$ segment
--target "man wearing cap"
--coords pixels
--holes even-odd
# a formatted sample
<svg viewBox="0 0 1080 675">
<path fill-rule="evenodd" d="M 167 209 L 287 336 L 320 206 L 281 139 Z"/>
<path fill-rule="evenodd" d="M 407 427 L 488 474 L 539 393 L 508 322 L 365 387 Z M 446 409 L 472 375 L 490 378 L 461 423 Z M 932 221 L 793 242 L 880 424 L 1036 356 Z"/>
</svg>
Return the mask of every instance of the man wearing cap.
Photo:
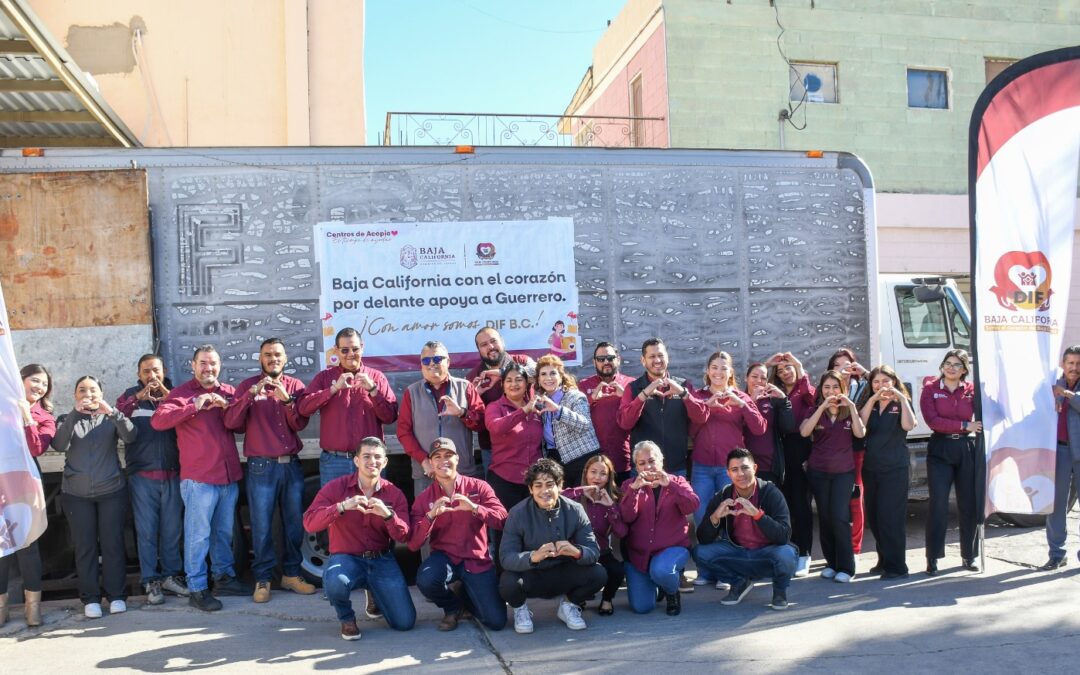
<svg viewBox="0 0 1080 675">
<path fill-rule="evenodd" d="M 498 591 L 496 571 L 488 549 L 487 528 L 502 530 L 507 513 L 489 485 L 482 479 L 461 475 L 458 471 L 460 457 L 453 439 L 441 437 L 429 444 L 427 462 L 431 468 L 435 482 L 417 496 L 412 507 L 409 546 L 414 551 L 429 543 L 432 552 L 421 565 L 417 574 L 417 586 L 421 593 L 444 611 L 444 617 L 437 627 L 441 631 L 455 630 L 466 607 L 487 627 L 501 631 L 507 623 L 506 609 Z"/>
</svg>

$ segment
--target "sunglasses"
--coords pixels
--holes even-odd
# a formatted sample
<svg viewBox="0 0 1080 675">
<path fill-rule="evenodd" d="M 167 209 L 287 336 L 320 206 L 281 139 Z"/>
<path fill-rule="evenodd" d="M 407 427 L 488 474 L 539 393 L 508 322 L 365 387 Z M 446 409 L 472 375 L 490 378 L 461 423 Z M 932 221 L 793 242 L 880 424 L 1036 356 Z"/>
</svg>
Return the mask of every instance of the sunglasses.
<svg viewBox="0 0 1080 675">
<path fill-rule="evenodd" d="M 423 366 L 438 365 L 449 357 L 441 355 L 437 355 L 435 356 L 421 357 L 421 363 Z"/>
<path fill-rule="evenodd" d="M 358 354 L 362 352 L 362 347 L 353 348 L 345 347 L 339 347 L 338 351 L 343 354 L 358 353 Z"/>
<path fill-rule="evenodd" d="M 619 358 L 617 356 L 594 356 L 594 360 L 598 362 L 605 363 L 612 363 Z"/>
</svg>

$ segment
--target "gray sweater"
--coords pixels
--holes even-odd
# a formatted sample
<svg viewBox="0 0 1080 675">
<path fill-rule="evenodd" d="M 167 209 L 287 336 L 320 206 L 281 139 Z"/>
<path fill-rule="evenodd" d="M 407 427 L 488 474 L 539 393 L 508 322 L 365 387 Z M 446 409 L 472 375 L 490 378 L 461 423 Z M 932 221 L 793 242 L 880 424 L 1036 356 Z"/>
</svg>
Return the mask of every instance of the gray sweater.
<svg viewBox="0 0 1080 675">
<path fill-rule="evenodd" d="M 124 488 L 126 483 L 119 461 L 118 440 L 129 443 L 135 440 L 137 432 L 132 421 L 115 408 L 112 413 L 105 415 L 89 415 L 74 410 L 60 417 L 56 434 L 51 443 L 53 449 L 66 453 L 62 490 L 66 494 L 89 499 L 113 493 Z"/>
<path fill-rule="evenodd" d="M 599 548 L 587 513 L 579 503 L 561 496 L 557 508 L 550 511 L 542 510 L 531 496 L 520 502 L 510 510 L 503 531 L 499 554 L 502 567 L 507 570 L 517 572 L 554 567 L 571 560 L 564 556 L 543 560 L 535 565 L 530 559 L 531 553 L 545 544 L 563 540 L 569 541 L 582 551 L 581 558 L 571 562 L 586 566 L 595 564 L 599 557 Z"/>
</svg>

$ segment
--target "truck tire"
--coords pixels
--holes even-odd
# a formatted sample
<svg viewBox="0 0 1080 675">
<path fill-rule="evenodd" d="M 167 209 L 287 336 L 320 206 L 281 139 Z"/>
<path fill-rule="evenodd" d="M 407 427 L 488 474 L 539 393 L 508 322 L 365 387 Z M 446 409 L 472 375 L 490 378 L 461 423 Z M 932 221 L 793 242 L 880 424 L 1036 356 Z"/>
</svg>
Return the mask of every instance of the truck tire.
<svg viewBox="0 0 1080 675">
<path fill-rule="evenodd" d="M 301 546 L 301 574 L 305 580 L 319 587 L 322 587 L 322 572 L 329 557 L 328 540 L 325 531 L 320 533 L 310 533 L 305 531 Z M 314 499 L 320 488 L 320 477 L 317 473 L 305 477 L 303 499 L 303 504 L 305 511 Z"/>
</svg>

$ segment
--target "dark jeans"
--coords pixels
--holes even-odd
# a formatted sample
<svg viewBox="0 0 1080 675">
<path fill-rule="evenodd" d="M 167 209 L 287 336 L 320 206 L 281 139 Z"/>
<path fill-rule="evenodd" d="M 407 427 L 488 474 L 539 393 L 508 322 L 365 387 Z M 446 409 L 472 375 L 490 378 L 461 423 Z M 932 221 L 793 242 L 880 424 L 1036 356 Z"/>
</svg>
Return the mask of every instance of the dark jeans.
<svg viewBox="0 0 1080 675">
<path fill-rule="evenodd" d="M 878 563 L 885 572 L 904 574 L 908 572 L 906 561 L 906 524 L 909 487 L 909 467 L 880 472 L 863 469 L 863 478 L 866 522 L 875 539 Z"/>
<path fill-rule="evenodd" d="M 800 556 L 810 556 L 812 551 L 813 529 L 813 515 L 810 499 L 810 485 L 802 463 L 808 458 L 809 441 L 796 433 L 784 435 L 784 448 L 786 460 L 786 471 L 782 490 L 790 510 L 792 529 L 791 541 L 798 549 Z"/>
<path fill-rule="evenodd" d="M 959 538 L 962 559 L 974 559 L 978 554 L 977 529 L 979 503 L 976 483 L 979 472 L 976 464 L 974 438 L 952 439 L 936 433 L 931 436 L 928 446 L 927 467 L 929 495 L 929 512 L 926 527 L 926 557 L 931 560 L 944 557 L 945 538 L 948 520 L 950 488 L 955 484 L 957 509 L 959 518 Z"/>
<path fill-rule="evenodd" d="M 524 499 L 530 496 L 528 489 L 523 482 L 514 483 L 504 479 L 494 472 L 489 470 L 487 473 L 487 481 L 497 497 L 507 511 Z"/>
<path fill-rule="evenodd" d="M 415 625 L 416 613 L 405 579 L 392 552 L 388 552 L 379 557 L 370 559 L 343 553 L 331 554 L 323 574 L 323 587 L 328 600 L 335 610 L 340 622 L 355 621 L 355 616 L 350 598 L 351 591 L 357 588 L 365 588 L 373 594 L 377 604 L 391 628 L 401 631 L 410 630 Z"/>
<path fill-rule="evenodd" d="M 797 560 L 797 551 L 792 544 L 770 545 L 757 549 L 749 549 L 738 546 L 727 539 L 718 539 L 712 543 L 700 545 L 695 548 L 693 556 L 699 570 L 707 570 L 712 577 L 733 585 L 743 580 L 751 581 L 757 579 L 768 578 L 772 580 L 774 590 L 786 590 L 794 573 Z"/>
<path fill-rule="evenodd" d="M 282 573 L 286 576 L 299 576 L 302 558 L 301 549 L 304 533 L 302 521 L 303 513 L 302 503 L 304 484 L 303 470 L 298 459 L 294 456 L 289 463 L 281 464 L 274 458 L 252 457 L 247 459 L 246 492 L 250 514 L 253 551 L 253 572 L 255 581 L 271 581 L 274 568 L 277 561 L 273 537 L 273 517 L 275 508 L 280 507 L 283 536 L 282 546 L 283 550 Z"/>
<path fill-rule="evenodd" d="M 607 580 L 603 588 L 602 596 L 602 600 L 607 601 L 611 601 L 614 597 L 625 579 L 625 572 L 624 563 L 616 558 L 610 549 L 605 551 L 600 555 L 599 562 L 604 569 L 606 573 Z"/>
<path fill-rule="evenodd" d="M 483 572 L 469 573 L 463 563 L 454 564 L 444 552 L 434 551 L 421 565 L 417 573 L 416 584 L 419 591 L 447 614 L 455 613 L 467 607 L 486 627 L 496 631 L 504 629 L 507 622 L 506 606 L 499 594 L 496 571 L 494 566 Z M 461 597 L 451 590 L 448 585 L 456 581 L 461 581 L 464 592 Z"/>
<path fill-rule="evenodd" d="M 6 556 L 0 557 L 0 594 L 7 594 L 10 572 L 17 562 L 22 580 L 24 591 L 39 592 L 42 588 L 42 563 L 37 539 L 26 547 Z"/>
<path fill-rule="evenodd" d="M 357 470 L 353 460 L 354 453 L 328 451 L 324 449 L 321 453 L 319 459 L 320 475 L 320 487 L 324 486 L 329 482 L 340 477 L 354 472 Z"/>
<path fill-rule="evenodd" d="M 499 594 L 511 607 L 516 608 L 525 603 L 527 598 L 554 598 L 566 595 L 570 602 L 577 604 L 589 601 L 605 585 L 607 575 L 603 567 L 598 563 L 591 565 L 580 565 L 575 561 L 567 561 L 555 566 L 518 572 L 505 570 L 499 580 Z"/>
<path fill-rule="evenodd" d="M 851 532 L 851 515 L 850 504 L 855 478 L 854 471 L 839 473 L 828 473 L 808 469 L 807 474 L 818 510 L 821 547 L 828 567 L 836 571 L 854 575 L 856 571 Z"/>
<path fill-rule="evenodd" d="M 109 494 L 92 498 L 85 498 L 63 493 L 62 506 L 70 528 L 75 551 L 75 558 L 80 598 L 84 604 L 101 602 L 103 587 L 105 596 L 110 600 L 126 600 L 125 573 L 126 561 L 124 539 L 124 531 L 129 498 L 126 487 Z M 102 582 L 99 586 L 99 573 Z"/>
<path fill-rule="evenodd" d="M 169 576 L 181 575 L 183 571 L 183 561 L 181 555 L 181 547 L 183 519 L 183 505 L 178 477 L 164 480 L 156 480 L 133 474 L 127 477 L 136 530 L 141 582 L 145 584 Z"/>
</svg>

